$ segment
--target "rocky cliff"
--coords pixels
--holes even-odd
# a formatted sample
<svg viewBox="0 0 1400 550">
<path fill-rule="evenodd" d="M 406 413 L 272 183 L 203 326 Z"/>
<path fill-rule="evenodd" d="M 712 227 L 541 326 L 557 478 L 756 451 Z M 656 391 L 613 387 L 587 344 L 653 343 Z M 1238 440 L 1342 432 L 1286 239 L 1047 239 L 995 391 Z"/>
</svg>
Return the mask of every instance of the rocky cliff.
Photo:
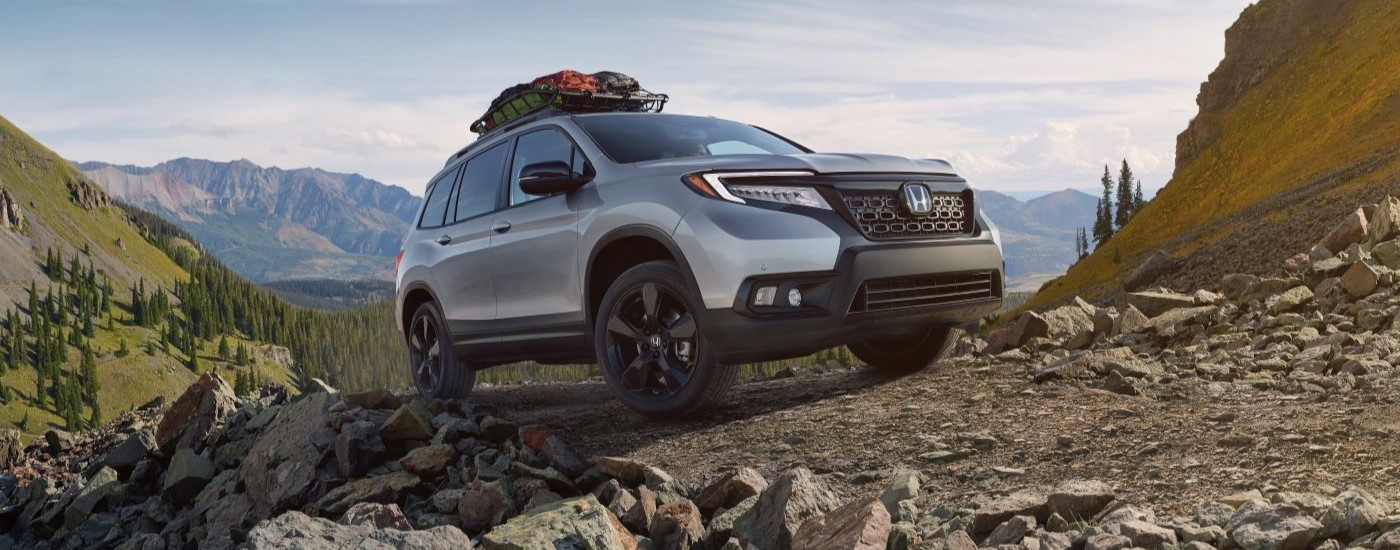
<svg viewBox="0 0 1400 550">
<path fill-rule="evenodd" d="M 1204 84 L 1197 99 L 1200 111 L 1178 139 L 1177 161 L 1171 181 L 1124 230 L 1029 304 L 1034 307 L 1060 302 L 1076 294 L 1093 298 L 1110 298 L 1120 292 L 1122 280 L 1153 253 L 1162 252 L 1179 259 L 1179 267 L 1161 282 L 1185 288 L 1215 285 L 1227 272 L 1266 273 L 1279 269 L 1289 257 L 1308 250 L 1350 206 L 1400 192 L 1400 70 L 1400 4 L 1382 0 L 1342 0 L 1328 3 L 1304 0 L 1264 0 L 1246 9 L 1226 34 L 1226 56 Z"/>
</svg>

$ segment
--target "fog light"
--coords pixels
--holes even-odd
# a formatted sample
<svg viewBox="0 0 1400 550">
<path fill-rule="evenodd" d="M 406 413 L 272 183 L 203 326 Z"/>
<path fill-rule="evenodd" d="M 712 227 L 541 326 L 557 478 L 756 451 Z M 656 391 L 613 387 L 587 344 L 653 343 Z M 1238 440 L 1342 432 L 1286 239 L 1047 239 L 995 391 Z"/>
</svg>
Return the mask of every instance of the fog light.
<svg viewBox="0 0 1400 550">
<path fill-rule="evenodd" d="M 793 307 L 800 306 L 802 301 L 802 294 L 800 290 L 796 288 L 792 288 L 789 292 L 787 297 L 789 305 Z"/>
<path fill-rule="evenodd" d="M 775 287 L 770 286 L 758 288 L 755 294 L 754 303 L 755 306 L 772 306 L 775 299 L 777 288 Z"/>
</svg>

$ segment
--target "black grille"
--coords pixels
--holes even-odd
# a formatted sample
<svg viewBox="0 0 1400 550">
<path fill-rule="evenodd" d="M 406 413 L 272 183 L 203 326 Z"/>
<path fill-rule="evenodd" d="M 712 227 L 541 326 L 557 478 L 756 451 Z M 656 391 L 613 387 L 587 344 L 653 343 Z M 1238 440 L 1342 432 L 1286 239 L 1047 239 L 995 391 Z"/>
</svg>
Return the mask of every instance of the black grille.
<svg viewBox="0 0 1400 550">
<path fill-rule="evenodd" d="M 1000 279 L 996 271 L 954 275 L 927 275 L 871 280 L 862 285 L 851 308 L 852 312 L 886 311 L 891 310 L 949 304 L 974 300 L 995 298 L 1000 295 Z"/>
<path fill-rule="evenodd" d="M 972 234 L 974 228 L 972 198 L 971 193 L 932 193 L 933 210 L 928 216 L 916 217 L 911 215 L 903 205 L 898 190 L 848 190 L 840 190 L 841 197 L 856 225 L 867 238 L 874 240 L 962 235 Z"/>
</svg>

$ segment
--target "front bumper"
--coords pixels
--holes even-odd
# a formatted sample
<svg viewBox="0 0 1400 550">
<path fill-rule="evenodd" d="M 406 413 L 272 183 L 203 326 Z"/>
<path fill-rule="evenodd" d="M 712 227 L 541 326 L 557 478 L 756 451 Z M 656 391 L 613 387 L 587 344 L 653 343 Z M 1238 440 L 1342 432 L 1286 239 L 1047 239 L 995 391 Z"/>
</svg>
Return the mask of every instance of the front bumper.
<svg viewBox="0 0 1400 550">
<path fill-rule="evenodd" d="M 819 295 L 823 302 L 810 310 L 791 314 L 757 313 L 747 306 L 748 288 L 758 283 L 745 284 L 731 307 L 706 310 L 702 323 L 708 343 L 718 350 L 719 360 L 729 363 L 742 363 L 802 356 L 824 349 L 876 337 L 897 336 L 936 326 L 958 326 L 970 324 L 1001 307 L 1004 295 L 1002 277 L 1004 266 L 999 248 L 989 239 L 960 239 L 890 244 L 868 244 L 842 249 L 835 271 L 787 275 L 792 279 L 829 282 Z M 861 310 L 862 286 L 872 281 L 921 276 L 956 276 L 960 275 L 988 275 L 991 282 L 989 292 L 979 296 L 879 311 Z"/>
<path fill-rule="evenodd" d="M 904 175 L 856 175 L 852 176 L 819 176 L 792 184 L 816 187 L 833 209 L 828 210 L 757 203 L 742 205 L 716 200 L 703 200 L 684 216 L 674 233 L 706 308 L 701 320 L 705 336 L 723 362 L 738 363 L 793 357 L 878 336 L 897 336 L 937 326 L 967 325 L 1002 307 L 1004 262 L 994 226 L 974 209 L 974 230 L 968 235 L 902 240 L 870 240 L 861 231 L 842 203 L 842 190 L 889 189 L 910 178 Z M 970 278 L 979 281 L 984 292 L 909 301 L 871 299 L 867 289 L 886 284 L 942 288 L 949 277 L 953 287 Z M 775 285 L 780 302 L 794 285 L 805 295 L 800 308 L 751 306 L 755 287 Z M 965 192 L 965 182 L 954 177 L 921 177 L 934 192 Z M 892 295 L 891 291 L 881 291 L 882 299 Z"/>
</svg>

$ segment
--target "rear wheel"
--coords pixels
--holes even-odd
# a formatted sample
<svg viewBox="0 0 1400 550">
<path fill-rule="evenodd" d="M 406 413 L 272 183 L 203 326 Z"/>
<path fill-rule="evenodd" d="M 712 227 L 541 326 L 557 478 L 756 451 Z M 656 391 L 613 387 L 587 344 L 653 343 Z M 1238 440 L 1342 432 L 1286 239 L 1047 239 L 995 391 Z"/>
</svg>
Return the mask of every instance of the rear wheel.
<svg viewBox="0 0 1400 550">
<path fill-rule="evenodd" d="M 935 327 L 908 337 L 888 339 L 870 339 L 847 346 L 856 357 L 876 370 L 886 374 L 901 375 L 916 372 L 940 360 L 948 355 L 962 334 L 961 330 L 948 327 Z"/>
<path fill-rule="evenodd" d="M 474 372 L 457 358 L 442 316 L 433 302 L 422 304 L 415 312 L 405 334 L 409 355 L 410 374 L 419 393 L 425 397 L 440 399 L 450 399 L 466 397 L 474 385 Z"/>
<path fill-rule="evenodd" d="M 670 261 L 653 261 L 636 266 L 622 274 L 611 286 L 604 296 L 596 318 L 594 332 L 596 351 L 606 382 L 625 406 L 640 414 L 655 417 L 674 417 L 697 412 L 718 400 L 734 382 L 737 367 L 719 364 L 704 338 L 696 312 L 701 309 L 701 302 L 689 288 L 679 267 Z"/>
</svg>

